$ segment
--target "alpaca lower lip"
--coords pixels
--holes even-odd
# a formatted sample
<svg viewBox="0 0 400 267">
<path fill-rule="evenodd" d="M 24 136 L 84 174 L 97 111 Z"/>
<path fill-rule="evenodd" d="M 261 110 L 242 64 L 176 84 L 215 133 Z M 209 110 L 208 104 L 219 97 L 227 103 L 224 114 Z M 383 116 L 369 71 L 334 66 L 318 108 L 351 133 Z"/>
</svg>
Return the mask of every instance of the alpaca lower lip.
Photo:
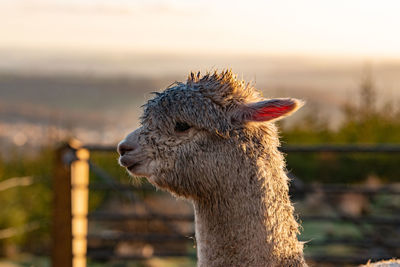
<svg viewBox="0 0 400 267">
<path fill-rule="evenodd" d="M 132 171 L 135 167 L 139 165 L 139 161 L 138 163 L 135 163 L 127 167 L 126 168 L 130 171 Z"/>
</svg>

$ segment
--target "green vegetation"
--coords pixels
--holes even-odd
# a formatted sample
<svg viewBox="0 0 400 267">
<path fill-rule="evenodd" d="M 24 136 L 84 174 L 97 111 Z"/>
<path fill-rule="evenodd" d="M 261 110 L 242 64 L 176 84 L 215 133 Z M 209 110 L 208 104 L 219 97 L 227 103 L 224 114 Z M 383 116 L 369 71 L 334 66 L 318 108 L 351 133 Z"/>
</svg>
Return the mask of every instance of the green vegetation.
<svg viewBox="0 0 400 267">
<path fill-rule="evenodd" d="M 367 74 L 360 86 L 359 102 L 348 102 L 342 107 L 343 119 L 340 125 L 336 129 L 331 129 L 327 120 L 319 116 L 319 112 L 313 111 L 306 115 L 304 120 L 282 131 L 282 144 L 385 144 L 400 144 L 400 107 L 393 101 L 377 106 L 376 94 L 371 76 Z M 399 181 L 398 162 L 400 162 L 400 154 L 359 154 L 355 153 L 349 154 L 318 153 L 310 154 L 300 154 L 292 153 L 287 156 L 288 170 L 306 182 L 317 181 L 323 183 L 351 183 L 364 181 L 369 176 L 376 176 L 385 181 Z"/>
<path fill-rule="evenodd" d="M 337 144 L 363 144 L 394 143 L 400 143 L 400 101 L 392 100 L 378 106 L 378 100 L 376 96 L 376 91 L 371 77 L 368 73 L 360 85 L 360 92 L 359 99 L 350 99 L 342 108 L 343 119 L 336 129 L 329 128 L 329 121 L 325 118 L 320 116 L 318 110 L 313 110 L 306 115 L 300 122 L 283 131 L 283 143 L 294 144 L 318 144 L 322 143 Z"/>
<path fill-rule="evenodd" d="M 4 184 L 12 179 L 16 181 L 26 178 L 31 179 L 31 182 L 18 186 L 3 187 L 0 193 L 0 201 L 1 205 L 0 214 L 0 256 L 12 256 L 24 250 L 41 254 L 48 251 L 50 242 L 49 231 L 50 218 L 52 206 L 51 201 L 52 197 L 51 192 L 50 178 L 53 159 L 53 149 L 42 149 L 42 152 L 33 157 L 23 157 L 16 152 L 12 157 L 6 160 L 0 160 L 0 183 Z"/>
</svg>

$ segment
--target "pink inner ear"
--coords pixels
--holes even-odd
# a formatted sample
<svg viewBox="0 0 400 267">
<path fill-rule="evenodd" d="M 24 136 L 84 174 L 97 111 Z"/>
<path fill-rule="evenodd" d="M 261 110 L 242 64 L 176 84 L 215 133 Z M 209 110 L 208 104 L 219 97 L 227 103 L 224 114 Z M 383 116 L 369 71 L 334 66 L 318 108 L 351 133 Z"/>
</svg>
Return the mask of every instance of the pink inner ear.
<svg viewBox="0 0 400 267">
<path fill-rule="evenodd" d="M 272 120 L 276 118 L 280 117 L 290 112 L 296 107 L 296 103 L 294 102 L 285 101 L 284 105 L 282 102 L 278 103 L 273 103 L 263 107 L 261 107 L 255 111 L 252 115 L 252 120 L 257 121 L 265 121 Z"/>
</svg>

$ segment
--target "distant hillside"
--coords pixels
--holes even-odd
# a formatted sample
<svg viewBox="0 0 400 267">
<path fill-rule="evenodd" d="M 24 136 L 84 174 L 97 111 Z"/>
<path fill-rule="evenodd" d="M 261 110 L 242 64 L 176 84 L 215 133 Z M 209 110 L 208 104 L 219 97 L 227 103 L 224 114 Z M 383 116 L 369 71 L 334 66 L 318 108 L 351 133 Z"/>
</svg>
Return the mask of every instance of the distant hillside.
<svg viewBox="0 0 400 267">
<path fill-rule="evenodd" d="M 220 57 L 206 56 L 129 55 L 118 57 L 95 56 L 89 57 L 69 57 L 61 55 L 28 55 L 24 57 L 8 53 L 0 64 L 0 140 L 11 140 L 16 133 L 30 131 L 37 131 L 38 141 L 50 127 L 58 129 L 66 135 L 75 135 L 87 142 L 114 142 L 119 139 L 131 129 L 137 126 L 142 104 L 150 97 L 150 92 L 162 90 L 176 80 L 182 81 L 190 71 L 230 68 L 246 80 L 254 83 L 257 88 L 263 91 L 265 97 L 296 97 L 306 100 L 307 104 L 303 110 L 288 120 L 288 123 L 299 119 L 310 110 L 323 114 L 333 123 L 340 119 L 340 107 L 347 101 L 359 101 L 358 96 L 359 86 L 366 64 L 360 60 L 330 59 L 313 59 L 302 57 L 293 58 L 287 57 L 229 56 Z M 378 101 L 400 98 L 400 62 L 376 62 L 369 64 L 378 94 Z"/>
</svg>

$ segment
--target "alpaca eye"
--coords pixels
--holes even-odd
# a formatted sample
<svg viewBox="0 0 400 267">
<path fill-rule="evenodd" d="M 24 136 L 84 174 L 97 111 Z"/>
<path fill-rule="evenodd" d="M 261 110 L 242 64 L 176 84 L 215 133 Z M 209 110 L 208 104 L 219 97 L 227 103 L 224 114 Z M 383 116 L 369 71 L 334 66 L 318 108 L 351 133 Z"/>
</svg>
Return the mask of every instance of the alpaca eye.
<svg viewBox="0 0 400 267">
<path fill-rule="evenodd" d="M 177 122 L 175 126 L 175 131 L 178 132 L 184 132 L 191 128 L 191 126 L 186 123 L 182 122 Z"/>
</svg>

